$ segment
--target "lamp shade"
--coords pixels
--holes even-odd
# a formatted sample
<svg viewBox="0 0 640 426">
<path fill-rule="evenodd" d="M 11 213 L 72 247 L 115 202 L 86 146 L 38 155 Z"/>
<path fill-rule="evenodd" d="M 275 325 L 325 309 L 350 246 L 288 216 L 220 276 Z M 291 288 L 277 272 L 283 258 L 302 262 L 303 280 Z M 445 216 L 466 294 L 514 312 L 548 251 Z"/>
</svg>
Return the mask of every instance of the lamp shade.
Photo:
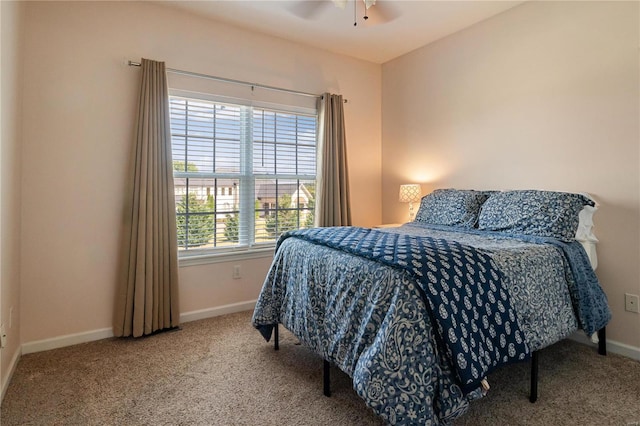
<svg viewBox="0 0 640 426">
<path fill-rule="evenodd" d="M 420 201 L 421 193 L 421 188 L 420 184 L 404 184 L 400 186 L 399 197 L 399 201 L 402 202 L 412 203 Z"/>
</svg>

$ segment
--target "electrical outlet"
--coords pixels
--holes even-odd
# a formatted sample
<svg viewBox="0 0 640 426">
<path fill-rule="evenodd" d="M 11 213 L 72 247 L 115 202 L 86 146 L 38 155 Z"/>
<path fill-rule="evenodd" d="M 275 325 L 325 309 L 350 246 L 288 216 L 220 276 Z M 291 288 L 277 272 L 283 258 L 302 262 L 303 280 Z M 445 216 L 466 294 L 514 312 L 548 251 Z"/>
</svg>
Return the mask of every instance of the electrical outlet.
<svg viewBox="0 0 640 426">
<path fill-rule="evenodd" d="M 13 306 L 11 306 L 9 312 L 9 329 L 13 328 L 12 327 L 13 310 Z"/>
<path fill-rule="evenodd" d="M 241 277 L 241 270 L 240 265 L 234 265 L 233 268 L 232 278 L 235 279 L 240 279 Z"/>
<path fill-rule="evenodd" d="M 7 337 L 4 324 L 0 324 L 0 348 L 4 348 L 6 345 L 7 341 Z"/>
<path fill-rule="evenodd" d="M 640 313 L 640 297 L 637 295 L 625 293 L 625 310 L 631 312 Z"/>
</svg>

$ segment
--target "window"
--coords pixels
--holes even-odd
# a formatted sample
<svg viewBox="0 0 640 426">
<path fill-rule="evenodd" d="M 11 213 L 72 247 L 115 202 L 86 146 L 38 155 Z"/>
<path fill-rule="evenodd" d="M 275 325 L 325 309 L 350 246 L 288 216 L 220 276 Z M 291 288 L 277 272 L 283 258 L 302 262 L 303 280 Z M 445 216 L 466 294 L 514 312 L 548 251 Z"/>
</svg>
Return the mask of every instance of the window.
<svg viewBox="0 0 640 426">
<path fill-rule="evenodd" d="M 206 99 L 170 96 L 171 130 L 175 193 L 178 246 L 181 254 L 226 251 L 274 243 L 280 234 L 288 230 L 313 226 L 315 205 L 317 118 L 315 111 L 300 112 L 300 108 L 268 108 L 229 103 Z"/>
</svg>

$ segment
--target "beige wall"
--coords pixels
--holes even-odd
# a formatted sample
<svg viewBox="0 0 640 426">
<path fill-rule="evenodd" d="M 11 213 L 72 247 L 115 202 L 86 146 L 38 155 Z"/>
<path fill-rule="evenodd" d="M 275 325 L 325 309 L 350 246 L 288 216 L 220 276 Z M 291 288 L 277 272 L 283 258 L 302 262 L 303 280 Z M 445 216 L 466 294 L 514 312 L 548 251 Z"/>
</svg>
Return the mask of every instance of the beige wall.
<svg viewBox="0 0 640 426">
<path fill-rule="evenodd" d="M 317 93 L 328 91 L 342 94 L 350 100 L 346 108 L 349 157 L 358 160 L 350 162 L 355 224 L 368 225 L 379 223 L 381 215 L 380 171 L 381 167 L 381 66 L 247 32 L 156 4 L 141 2 L 29 2 L 26 6 L 24 96 L 22 291 L 22 343 L 110 327 L 116 282 L 123 197 L 132 141 L 139 70 L 124 65 L 125 60 L 143 57 L 166 61 L 169 67 Z M 182 312 L 196 311 L 256 298 L 267 270 L 269 258 L 180 268 Z M 231 280 L 234 264 L 241 264 L 244 279 Z"/>
<path fill-rule="evenodd" d="M 14 365 L 20 350 L 20 323 L 19 319 L 20 287 L 20 226 L 21 186 L 20 175 L 21 101 L 21 55 L 22 5 L 11 2 L 1 2 L 1 44 L 0 75 L 1 110 L 0 123 L 1 133 L 0 156 L 0 290 L 0 323 L 4 324 L 7 332 L 7 346 L 0 351 L 0 385 L 3 394 L 9 378 L 10 370 Z"/>
<path fill-rule="evenodd" d="M 7 197 L 22 207 L 22 268 L 17 270 L 18 253 L 9 251 L 12 266 L 2 269 L 2 320 L 6 322 L 6 303 L 16 303 L 19 286 L 4 283 L 21 279 L 22 343 L 110 327 L 116 279 L 123 196 L 132 135 L 139 72 L 124 65 L 125 60 L 146 57 L 165 61 L 171 67 L 319 93 L 327 90 L 349 98 L 346 109 L 355 225 L 406 221 L 406 206 L 396 202 L 399 183 L 423 182 L 423 193 L 444 186 L 484 188 L 541 188 L 591 192 L 603 204 L 596 218 L 600 258 L 598 273 L 615 311 L 609 337 L 629 345 L 640 346 L 640 317 L 622 310 L 623 292 L 640 293 L 638 262 L 640 255 L 638 113 L 638 3 L 560 2 L 534 2 L 519 7 L 383 65 L 379 66 L 230 27 L 157 4 L 128 2 L 90 3 L 30 2 L 25 5 L 22 190 L 3 191 L 8 182 L 19 186 L 20 161 L 5 170 L 7 148 L 16 157 L 14 141 L 6 146 L 3 124 L 2 213 L 14 219 L 2 220 L 2 260 L 8 259 L 5 244 L 20 248 L 18 233 L 5 243 L 6 228 L 20 222 L 19 207 L 6 208 Z M 256 298 L 270 259 L 256 259 L 181 268 L 181 308 L 186 313 Z M 234 264 L 241 264 L 244 279 L 231 280 L 231 271 Z M 3 90 L 2 99 L 18 117 L 20 109 Z M 18 30 L 6 30 L 3 16 L 3 57 L 6 31 L 15 38 Z M 11 130 L 12 140 L 19 141 L 19 127 Z"/>
<path fill-rule="evenodd" d="M 638 2 L 530 2 L 383 65 L 383 172 L 383 222 L 406 220 L 406 206 L 397 202 L 398 185 L 407 182 L 423 183 L 423 194 L 440 187 L 491 189 L 511 189 L 528 188 L 590 192 L 602 204 L 595 218 L 597 235 L 600 239 L 598 276 L 609 298 L 614 317 L 608 329 L 608 338 L 640 348 L 640 315 L 624 311 L 624 292 L 640 294 L 639 123 L 639 20 Z"/>
</svg>

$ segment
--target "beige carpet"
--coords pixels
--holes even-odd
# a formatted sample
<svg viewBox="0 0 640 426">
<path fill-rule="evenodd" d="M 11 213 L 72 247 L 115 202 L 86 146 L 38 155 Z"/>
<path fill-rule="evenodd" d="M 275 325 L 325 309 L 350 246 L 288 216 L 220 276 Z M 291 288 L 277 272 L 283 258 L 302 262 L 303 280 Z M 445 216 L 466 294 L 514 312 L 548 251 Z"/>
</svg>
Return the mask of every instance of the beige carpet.
<svg viewBox="0 0 640 426">
<path fill-rule="evenodd" d="M 2 404 L 0 421 L 3 426 L 16 425 L 379 425 L 383 424 L 353 392 L 349 378 L 338 370 L 332 369 L 332 398 L 322 396 L 322 361 L 296 342 L 288 333 L 281 333 L 281 349 L 276 353 L 250 325 L 250 311 L 184 324 L 182 330 L 140 339 L 111 339 L 24 356 L 20 361 Z M 612 354 L 606 357 L 598 356 L 593 349 L 571 341 L 564 341 L 541 352 L 539 400 L 534 405 L 528 402 L 528 363 L 506 367 L 490 377 L 492 389 L 488 397 L 474 403 L 470 411 L 455 424 L 472 425 L 630 425 L 640 421 L 640 363 Z"/>
</svg>

